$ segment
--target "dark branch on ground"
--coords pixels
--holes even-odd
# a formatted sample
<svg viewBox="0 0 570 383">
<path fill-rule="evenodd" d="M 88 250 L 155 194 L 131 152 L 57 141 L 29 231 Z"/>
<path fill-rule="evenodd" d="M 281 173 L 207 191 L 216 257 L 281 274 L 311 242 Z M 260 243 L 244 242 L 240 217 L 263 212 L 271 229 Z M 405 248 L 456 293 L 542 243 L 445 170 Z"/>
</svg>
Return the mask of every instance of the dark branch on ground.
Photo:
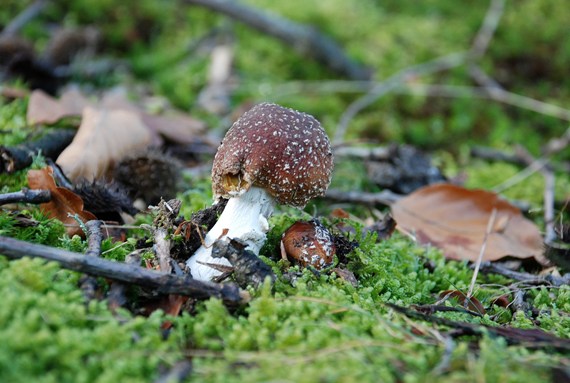
<svg viewBox="0 0 570 383">
<path fill-rule="evenodd" d="M 249 299 L 247 293 L 242 291 L 235 284 L 217 284 L 195 280 L 189 277 L 181 277 L 174 275 L 161 273 L 135 266 L 94 257 L 88 257 L 83 254 L 26 242 L 7 237 L 0 237 L 0 253 L 13 259 L 19 259 L 27 256 L 39 258 L 59 263 L 64 268 L 110 279 L 154 289 L 159 293 L 168 294 L 177 294 L 191 297 L 195 299 L 204 300 L 213 297 L 221 299 L 227 306 L 234 306 L 246 303 Z"/>
<path fill-rule="evenodd" d="M 477 312 L 463 308 L 459 307 L 448 306 L 442 305 L 437 305 L 413 305 L 412 308 L 419 312 L 423 313 L 427 315 L 432 315 L 437 312 L 454 312 L 463 313 L 478 317 L 483 317 L 483 315 Z"/>
<path fill-rule="evenodd" d="M 570 273 L 561 276 L 549 275 L 544 276 L 531 274 L 530 273 L 514 271 L 498 264 L 489 262 L 483 262 L 480 267 L 480 271 L 483 273 L 495 273 L 520 282 L 524 282 L 528 284 L 537 285 L 551 285 L 557 287 L 570 284 Z"/>
<path fill-rule="evenodd" d="M 111 310 L 116 310 L 117 308 L 125 306 L 128 301 L 127 294 L 128 285 L 124 283 L 120 282 L 113 282 L 110 287 L 109 291 L 107 295 L 107 299 L 108 305 Z M 147 249 L 138 249 L 126 256 L 125 263 L 132 266 L 136 266 L 140 265 L 141 259 L 141 254 Z"/>
<path fill-rule="evenodd" d="M 4 194 L 0 194 L 0 206 L 3 205 L 13 203 L 24 203 L 39 204 L 49 202 L 51 199 L 51 191 L 41 189 L 31 190 L 24 187 L 21 191 L 8 193 Z"/>
<path fill-rule="evenodd" d="M 312 27 L 297 23 L 276 15 L 242 4 L 238 1 L 218 0 L 184 0 L 185 4 L 200 6 L 225 15 L 241 22 L 257 30 L 281 40 L 291 46 L 301 54 L 314 58 L 336 72 L 354 80 L 370 80 L 372 71 L 351 60 L 335 42 Z"/>
<path fill-rule="evenodd" d="M 454 337 L 469 336 L 482 336 L 487 333 L 493 336 L 499 336 L 503 338 L 510 344 L 524 346 L 528 348 L 539 349 L 546 349 L 550 348 L 565 351 L 570 350 L 570 340 L 558 337 L 539 329 L 524 329 L 508 327 L 494 327 L 474 324 L 466 322 L 458 322 L 433 315 L 427 315 L 416 310 L 388 303 L 388 306 L 398 312 L 410 318 L 424 321 L 449 327 L 455 330 L 449 334 Z"/>
<path fill-rule="evenodd" d="M 520 166 L 526 166 L 528 165 L 527 161 L 519 156 L 521 155 L 515 153 L 513 154 L 492 148 L 477 146 L 470 149 L 470 156 L 482 159 L 491 161 L 504 162 L 514 164 Z"/>
<path fill-rule="evenodd" d="M 231 241 L 217 240 L 212 247 L 212 257 L 217 258 L 224 258 L 228 260 L 233 267 L 233 273 L 236 281 L 240 287 L 245 288 L 248 286 L 252 286 L 256 288 L 260 287 L 268 277 L 273 284 L 276 278 L 271 268 L 266 264 L 257 256 L 251 251 L 245 250 L 246 244 L 236 239 L 229 240 Z"/>
<path fill-rule="evenodd" d="M 47 158 L 55 158 L 70 144 L 74 137 L 76 132 L 72 130 L 64 129 L 49 132 L 38 140 L 11 147 L 0 146 L 0 172 L 12 173 L 18 170 L 22 170 L 32 164 L 33 157 L 41 151 L 42 155 Z"/>
</svg>

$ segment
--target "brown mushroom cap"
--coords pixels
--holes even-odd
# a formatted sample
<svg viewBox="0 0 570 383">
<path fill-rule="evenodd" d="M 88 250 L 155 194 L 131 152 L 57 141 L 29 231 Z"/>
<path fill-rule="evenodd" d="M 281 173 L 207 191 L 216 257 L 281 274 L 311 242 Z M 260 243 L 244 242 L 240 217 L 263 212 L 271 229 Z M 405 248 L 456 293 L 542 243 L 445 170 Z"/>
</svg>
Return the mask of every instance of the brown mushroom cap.
<svg viewBox="0 0 570 383">
<path fill-rule="evenodd" d="M 239 118 L 227 132 L 215 156 L 212 172 L 213 191 L 217 197 L 231 197 L 249 189 L 253 185 L 266 189 L 280 204 L 302 207 L 312 198 L 323 195 L 330 184 L 333 166 L 333 157 L 329 139 L 317 120 L 310 115 L 269 103 L 263 103 L 255 106 Z"/>
</svg>

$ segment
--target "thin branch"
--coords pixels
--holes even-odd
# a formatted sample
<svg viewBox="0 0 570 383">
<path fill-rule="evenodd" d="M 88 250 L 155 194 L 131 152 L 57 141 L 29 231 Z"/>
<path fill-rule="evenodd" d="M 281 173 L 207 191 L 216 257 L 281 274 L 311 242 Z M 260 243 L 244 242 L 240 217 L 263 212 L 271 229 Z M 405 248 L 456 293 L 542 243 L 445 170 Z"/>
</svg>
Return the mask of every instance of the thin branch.
<svg viewBox="0 0 570 383">
<path fill-rule="evenodd" d="M 85 225 L 88 242 L 87 250 L 85 256 L 100 257 L 101 255 L 101 244 L 103 239 L 103 235 L 101 229 L 102 221 L 98 220 L 89 220 Z M 87 302 L 100 297 L 99 290 L 99 284 L 96 277 L 85 274 L 79 280 L 80 287 Z"/>
<path fill-rule="evenodd" d="M 0 38 L 5 37 L 16 35 L 27 23 L 39 15 L 44 9 L 48 5 L 49 1 L 47 0 L 37 0 L 28 6 L 9 23 L 3 30 L 0 34 Z"/>
<path fill-rule="evenodd" d="M 242 291 L 234 284 L 218 284 L 199 281 L 191 278 L 162 273 L 135 266 L 94 257 L 87 257 L 83 254 L 31 243 L 7 237 L 0 237 L 0 253 L 13 259 L 19 259 L 27 256 L 40 258 L 59 263 L 62 267 L 72 270 L 106 278 L 121 282 L 134 284 L 153 289 L 162 294 L 177 294 L 191 297 L 195 299 L 203 300 L 215 297 L 223 300 L 226 305 L 233 306 L 246 303 L 249 299 L 248 294 Z"/>
<path fill-rule="evenodd" d="M 187 381 L 187 379 L 193 371 L 193 366 L 190 360 L 181 360 L 176 363 L 169 369 L 160 373 L 153 383 L 174 383 Z"/>
<path fill-rule="evenodd" d="M 570 284 L 570 273 L 564 274 L 563 276 L 547 275 L 546 276 L 536 275 L 524 272 L 517 272 L 495 263 L 487 262 L 483 262 L 479 270 L 484 273 L 494 273 L 521 282 L 534 285 L 551 285 L 557 287 Z"/>
<path fill-rule="evenodd" d="M 371 76 L 371 71 L 350 59 L 338 45 L 330 38 L 318 32 L 315 28 L 291 21 L 282 17 L 248 6 L 237 1 L 221 0 L 184 0 L 185 4 L 200 6 L 225 15 L 241 22 L 268 35 L 272 36 L 291 46 L 301 54 L 311 57 L 324 64 L 334 71 L 355 80 L 369 80 Z"/>
<path fill-rule="evenodd" d="M 492 0 L 487 12 L 481 28 L 477 34 L 470 50 L 467 54 L 463 53 L 446 56 L 415 66 L 405 69 L 392 76 L 382 83 L 375 86 L 368 93 L 351 104 L 342 115 L 334 136 L 333 143 L 337 143 L 342 142 L 349 124 L 358 113 L 375 102 L 381 97 L 397 88 L 405 83 L 410 77 L 423 76 L 451 69 L 458 66 L 464 65 L 468 60 L 472 62 L 483 55 L 495 31 L 503 11 L 504 4 L 504 0 Z"/>
<path fill-rule="evenodd" d="M 515 153 L 513 154 L 502 151 L 494 148 L 475 146 L 470 149 L 470 156 L 486 160 L 493 161 L 504 162 L 520 166 L 527 166 L 528 164 L 525 159 L 521 158 L 521 156 Z"/>
<path fill-rule="evenodd" d="M 492 92 L 498 90 L 503 90 L 503 87 L 493 78 L 486 73 L 482 69 L 479 65 L 473 63 L 468 67 L 470 77 L 475 80 L 475 82 L 487 90 L 487 91 Z"/>
<path fill-rule="evenodd" d="M 465 86 L 446 85 L 408 84 L 403 84 L 404 86 L 394 91 L 395 93 L 402 94 L 408 94 L 435 97 L 458 97 L 487 99 L 524 109 L 563 120 L 570 121 L 570 110 L 561 107 L 507 91 L 500 88 L 489 88 Z"/>
<path fill-rule="evenodd" d="M 510 178 L 506 180 L 491 189 L 496 193 L 501 193 L 513 186 L 521 182 L 542 169 L 549 164 L 549 159 L 545 158 L 539 158 L 524 169 Z"/>
<path fill-rule="evenodd" d="M 112 310 L 114 310 L 125 305 L 128 301 L 127 296 L 126 297 L 128 285 L 124 283 L 118 282 L 113 282 L 110 287 L 107 297 L 108 306 Z M 125 257 L 125 263 L 129 265 L 136 266 L 140 265 L 141 259 L 141 254 L 147 250 L 145 249 L 137 249 Z"/>
<path fill-rule="evenodd" d="M 497 28 L 504 11 L 505 0 L 491 0 L 491 3 L 486 13 L 481 27 L 476 35 L 470 51 L 471 60 L 478 60 L 484 55 Z"/>
<path fill-rule="evenodd" d="M 567 148 L 570 144 L 570 128 L 568 128 L 563 135 L 557 138 L 553 138 L 548 142 L 543 150 L 543 155 L 551 155 L 559 152 Z"/>
<path fill-rule="evenodd" d="M 486 83 L 479 87 L 454 85 L 436 84 L 401 83 L 389 91 L 395 94 L 414 95 L 429 97 L 470 98 L 486 99 L 553 117 L 570 122 L 570 110 L 565 108 L 504 90 L 489 76 Z M 367 92 L 385 83 L 383 82 L 341 81 L 310 81 L 306 82 L 296 81 L 284 83 L 279 85 L 263 84 L 257 84 L 250 86 L 262 90 L 264 95 L 268 94 L 274 99 L 279 97 L 305 93 L 360 93 Z M 276 88 L 272 94 L 265 89 L 272 87 Z M 335 145 L 341 145 L 342 141 L 336 140 Z M 241 89 L 248 88 L 245 84 Z M 344 131 L 338 135 L 345 135 Z M 480 78 L 477 82 L 482 81 Z"/>
<path fill-rule="evenodd" d="M 480 266 L 487 246 L 488 239 L 492 232 L 495 222 L 497 214 L 497 209 L 493 208 L 492 212 L 489 218 L 483 241 L 475 266 L 471 282 L 468 291 L 465 302 L 467 303 L 472 297 L 474 288 L 479 271 Z"/>
<path fill-rule="evenodd" d="M 547 167 L 546 167 L 541 170 L 545 182 L 543 200 L 545 227 L 545 235 L 544 242 L 548 244 L 552 243 L 556 240 L 557 236 L 555 229 L 555 213 L 554 209 L 555 199 L 555 175 L 553 171 Z"/>
<path fill-rule="evenodd" d="M 103 223 L 101 220 L 89 220 L 85 225 L 87 229 L 88 245 L 86 256 L 101 257 L 101 247 L 103 236 L 101 228 Z"/>
<path fill-rule="evenodd" d="M 323 198 L 334 201 L 339 202 L 357 203 L 367 205 L 383 205 L 390 206 L 404 196 L 385 190 L 378 193 L 372 193 L 353 191 L 346 192 L 335 189 L 329 189 Z"/>
<path fill-rule="evenodd" d="M 440 57 L 430 61 L 401 70 L 384 81 L 375 85 L 369 92 L 349 105 L 341 117 L 334 134 L 333 143 L 337 144 L 343 141 L 347 129 L 349 124 L 358 113 L 375 102 L 380 98 L 386 94 L 401 86 L 408 80 L 414 77 L 427 75 L 448 70 L 464 64 L 466 60 L 466 54 L 462 52 Z"/>
<path fill-rule="evenodd" d="M 38 204 L 45 203 L 51 201 L 51 193 L 49 190 L 45 190 L 41 189 L 31 190 L 23 187 L 21 191 L 2 194 L 0 194 L 0 206 L 3 205 L 13 203 L 25 203 Z"/>
<path fill-rule="evenodd" d="M 414 305 L 411 307 L 420 312 L 430 315 L 432 315 L 437 312 L 454 312 L 463 313 L 478 317 L 483 317 L 483 314 L 464 308 L 460 307 L 456 307 L 443 305 L 437 305 L 435 304 L 431 305 Z"/>
<path fill-rule="evenodd" d="M 335 157 L 350 157 L 362 159 L 377 160 L 386 160 L 390 158 L 393 154 L 393 152 L 389 146 L 380 146 L 368 148 L 364 147 L 341 146 L 334 148 L 334 153 Z"/>
</svg>

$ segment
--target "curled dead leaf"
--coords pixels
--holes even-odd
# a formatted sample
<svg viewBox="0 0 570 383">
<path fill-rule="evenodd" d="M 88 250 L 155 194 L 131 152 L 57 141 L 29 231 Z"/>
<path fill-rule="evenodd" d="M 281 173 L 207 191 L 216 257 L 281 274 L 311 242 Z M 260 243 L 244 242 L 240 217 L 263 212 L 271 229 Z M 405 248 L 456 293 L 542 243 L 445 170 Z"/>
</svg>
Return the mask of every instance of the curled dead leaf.
<svg viewBox="0 0 570 383">
<path fill-rule="evenodd" d="M 41 204 L 40 208 L 48 217 L 58 219 L 63 223 L 69 225 L 66 229 L 68 236 L 79 235 L 84 237 L 83 231 L 77 225 L 77 221 L 71 216 L 76 215 L 84 222 L 97 218 L 91 213 L 84 210 L 83 200 L 77 195 L 70 190 L 56 185 L 53 176 L 53 169 L 49 166 L 40 170 L 30 170 L 27 176 L 30 189 L 45 189 L 50 190 L 52 199 L 47 203 Z"/>
<path fill-rule="evenodd" d="M 148 147 L 152 139 L 152 134 L 143 122 L 138 113 L 133 111 L 120 109 L 114 110 L 97 109 L 92 107 L 85 107 L 82 122 L 72 143 L 61 153 L 56 162 L 63 170 L 67 177 L 74 181 L 81 179 L 92 181 L 105 175 L 116 162 L 128 155 Z"/>
<path fill-rule="evenodd" d="M 524 217 L 518 209 L 492 192 L 481 190 L 469 190 L 452 184 L 437 184 L 420 189 L 392 205 L 392 213 L 397 223 L 397 229 L 415 236 L 419 243 L 432 245 L 441 249 L 446 257 L 450 259 L 476 261 L 483 243 L 488 222 L 493 209 L 497 211 L 494 225 L 488 238 L 483 261 L 493 261 L 508 256 L 524 259 L 534 257 L 539 263 L 544 263 L 542 238 L 538 228 L 534 223 Z"/>
</svg>

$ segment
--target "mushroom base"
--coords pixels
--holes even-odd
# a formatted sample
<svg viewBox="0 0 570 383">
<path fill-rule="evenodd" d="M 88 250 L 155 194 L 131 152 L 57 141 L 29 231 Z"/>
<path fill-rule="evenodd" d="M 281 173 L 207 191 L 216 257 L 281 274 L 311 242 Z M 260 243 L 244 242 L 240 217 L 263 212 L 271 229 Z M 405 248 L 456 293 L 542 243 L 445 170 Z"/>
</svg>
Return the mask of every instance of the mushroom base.
<svg viewBox="0 0 570 383">
<path fill-rule="evenodd" d="M 248 244 L 247 249 L 258 254 L 265 241 L 269 226 L 267 220 L 273 211 L 275 203 L 273 197 L 263 189 L 256 187 L 252 187 L 241 195 L 230 199 L 214 227 L 210 230 L 204 239 L 203 245 L 187 260 L 186 264 L 194 278 L 200 280 L 210 280 L 214 277 L 218 276 L 222 273 L 206 264 L 213 264 L 230 266 L 229 262 L 225 259 L 211 257 L 211 246 L 217 239 L 238 238 Z"/>
</svg>

